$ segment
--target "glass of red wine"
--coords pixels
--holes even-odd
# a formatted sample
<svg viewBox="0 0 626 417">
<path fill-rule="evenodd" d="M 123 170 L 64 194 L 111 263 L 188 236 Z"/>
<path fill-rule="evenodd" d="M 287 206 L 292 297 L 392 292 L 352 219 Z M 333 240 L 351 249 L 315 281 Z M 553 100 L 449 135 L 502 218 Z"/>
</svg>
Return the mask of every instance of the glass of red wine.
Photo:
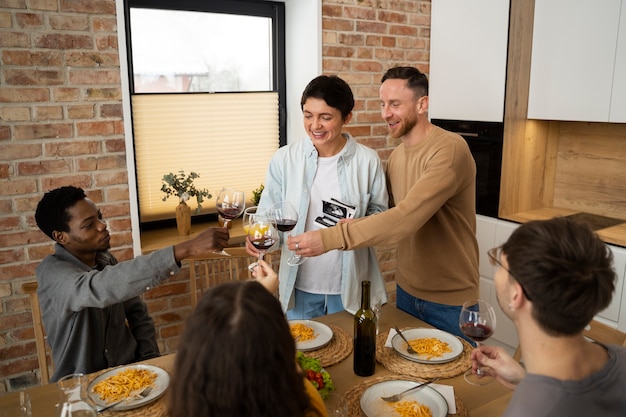
<svg viewBox="0 0 626 417">
<path fill-rule="evenodd" d="M 247 236 L 250 242 L 258 251 L 258 259 L 263 260 L 265 254 L 279 239 L 279 235 L 275 225 L 275 221 L 269 217 L 257 215 L 249 225 L 248 228 Z M 256 267 L 256 262 L 247 267 L 251 270 Z"/>
<path fill-rule="evenodd" d="M 245 208 L 245 192 L 223 188 L 219 193 L 216 200 L 216 208 L 218 212 L 224 219 L 224 227 L 228 228 L 231 221 L 241 215 Z M 222 249 L 221 254 L 227 255 L 229 254 Z"/>
<path fill-rule="evenodd" d="M 482 300 L 469 300 L 464 303 L 460 314 L 459 321 L 460 329 L 464 335 L 476 342 L 477 346 L 488 338 L 494 333 L 496 325 L 496 318 L 494 308 L 489 302 Z M 487 368 L 483 366 L 478 368 L 475 372 L 470 368 L 464 375 L 466 381 L 475 385 L 487 385 L 495 379 L 486 373 Z"/>
<path fill-rule="evenodd" d="M 298 217 L 298 213 L 294 206 L 289 201 L 282 201 L 273 205 L 269 210 L 269 214 L 276 224 L 277 229 L 281 232 L 287 233 L 294 229 L 297 223 Z M 287 261 L 289 265 L 293 266 L 301 264 L 307 258 L 302 258 L 301 256 L 294 252 Z"/>
</svg>

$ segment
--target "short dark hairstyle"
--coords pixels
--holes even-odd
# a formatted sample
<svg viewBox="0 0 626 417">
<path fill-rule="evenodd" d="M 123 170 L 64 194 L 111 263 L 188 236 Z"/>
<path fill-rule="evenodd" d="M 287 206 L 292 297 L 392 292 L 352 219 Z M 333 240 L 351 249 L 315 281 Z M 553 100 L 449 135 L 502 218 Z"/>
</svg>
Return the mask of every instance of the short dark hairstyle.
<svg viewBox="0 0 626 417">
<path fill-rule="evenodd" d="M 169 406 L 169 416 L 174 417 L 202 416 L 229 417 L 250 416 L 261 417 L 291 417 L 304 416 L 310 407 L 310 401 L 304 383 L 304 376 L 297 370 L 295 343 L 280 304 L 275 297 L 256 281 L 236 281 L 222 284 L 208 290 L 204 295 L 186 322 L 185 328 L 177 353 Z"/>
<path fill-rule="evenodd" d="M 302 95 L 301 102 L 301 110 L 308 98 L 315 98 L 324 100 L 330 106 L 339 110 L 344 120 L 354 108 L 354 99 L 352 91 L 349 85 L 342 79 L 337 76 L 331 75 L 332 76 L 320 75 L 309 82 Z"/>
<path fill-rule="evenodd" d="M 429 92 L 429 83 L 425 74 L 413 67 L 400 66 L 388 69 L 381 79 L 381 83 L 389 79 L 399 79 L 406 80 L 409 88 L 413 90 L 415 98 L 417 99 L 423 96 L 428 96 Z"/>
<path fill-rule="evenodd" d="M 607 246 L 588 226 L 564 217 L 559 217 L 548 220 L 528 222 L 517 228 L 502 247 L 502 251 L 506 256 L 510 273 L 526 290 L 532 299 L 532 314 L 540 326 L 549 334 L 554 336 L 573 335 L 582 332 L 595 315 L 609 305 L 615 288 L 616 274 L 612 267 L 613 255 Z"/>
<path fill-rule="evenodd" d="M 71 186 L 64 186 L 45 193 L 43 197 L 38 203 L 35 214 L 35 219 L 37 224 L 41 231 L 51 238 L 54 231 L 69 232 L 69 227 L 68 223 L 71 219 L 68 210 L 76 204 L 77 202 L 86 198 L 86 194 L 82 188 Z"/>
</svg>

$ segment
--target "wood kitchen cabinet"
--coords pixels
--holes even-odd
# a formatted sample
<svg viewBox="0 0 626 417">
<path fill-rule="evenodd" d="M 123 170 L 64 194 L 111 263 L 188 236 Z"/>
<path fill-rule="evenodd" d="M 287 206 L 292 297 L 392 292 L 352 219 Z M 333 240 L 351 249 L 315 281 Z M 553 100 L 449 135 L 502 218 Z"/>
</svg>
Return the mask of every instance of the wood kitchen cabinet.
<svg viewBox="0 0 626 417">
<path fill-rule="evenodd" d="M 503 116 L 506 69 L 509 14 L 509 0 L 432 0 L 431 17 L 430 74 L 429 72 L 430 96 L 429 116 L 434 119 L 442 119 L 502 122 Z"/>
<path fill-rule="evenodd" d="M 602 122 L 626 122 L 626 0 L 605 0 L 591 3 L 585 0 L 535 0 L 528 109 L 528 119 Z"/>
<path fill-rule="evenodd" d="M 582 114 L 579 121 L 529 119 L 527 114 L 532 114 L 529 96 L 533 89 L 531 85 L 531 66 L 536 64 L 531 58 L 537 42 L 537 31 L 533 31 L 533 25 L 541 26 L 541 22 L 535 22 L 535 6 L 540 7 L 547 0 L 510 0 L 511 10 L 504 124 L 504 135 L 499 210 L 499 218 L 520 222 L 583 213 L 626 220 L 626 184 L 624 180 L 626 173 L 626 123 L 586 122 Z M 615 0 L 597 3 L 587 2 L 585 12 L 586 20 L 575 27 L 589 36 L 596 36 L 592 22 L 596 21 L 597 9 L 610 4 L 617 4 Z M 598 230 L 598 234 L 608 243 L 626 247 L 626 222 Z M 587 94 L 595 85 L 597 76 L 579 74 L 574 86 L 569 91 L 569 101 L 576 101 L 578 96 Z M 579 0 L 571 1 L 551 0 L 562 5 L 561 14 L 551 22 L 556 25 L 572 13 L 568 8 L 581 4 Z M 579 48 L 578 62 L 585 66 L 590 59 L 588 53 L 575 38 L 568 40 Z M 591 110 L 595 107 L 585 98 L 585 109 Z M 577 64 L 566 68 L 572 72 L 577 70 Z M 620 9 L 615 7 L 615 18 L 619 17 Z M 626 101 L 626 92 L 619 94 Z M 618 75 L 626 77 L 626 70 Z M 626 24 L 622 36 L 626 36 Z M 622 66 L 618 59 L 615 63 Z"/>
</svg>

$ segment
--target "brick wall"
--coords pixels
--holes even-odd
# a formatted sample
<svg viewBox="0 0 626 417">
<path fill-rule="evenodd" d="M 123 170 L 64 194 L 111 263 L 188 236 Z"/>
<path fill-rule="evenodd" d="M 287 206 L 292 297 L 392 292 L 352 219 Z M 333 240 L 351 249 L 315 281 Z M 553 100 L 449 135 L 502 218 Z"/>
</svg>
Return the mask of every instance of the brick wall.
<svg viewBox="0 0 626 417">
<path fill-rule="evenodd" d="M 122 260 L 132 258 L 127 174 L 122 107 L 115 0 L 0 0 L 0 393 L 37 384 L 35 346 L 28 297 L 21 292 L 22 283 L 35 280 L 35 269 L 40 260 L 52 251 L 52 244 L 37 228 L 33 219 L 35 206 L 45 191 L 63 185 L 71 184 L 83 187 L 99 205 L 108 221 L 115 255 Z M 341 76 L 351 84 L 357 99 L 354 118 L 347 129 L 363 143 L 377 150 L 383 161 L 397 144 L 389 141 L 379 113 L 378 90 L 380 78 L 385 69 L 395 65 L 415 65 L 427 73 L 429 53 L 430 1 L 408 0 L 323 0 L 323 72 Z M 144 295 L 157 326 L 162 352 L 174 351 L 189 307 L 186 271 Z M 391 246 L 376 248 L 390 292 L 394 292 L 395 249 Z"/>
</svg>

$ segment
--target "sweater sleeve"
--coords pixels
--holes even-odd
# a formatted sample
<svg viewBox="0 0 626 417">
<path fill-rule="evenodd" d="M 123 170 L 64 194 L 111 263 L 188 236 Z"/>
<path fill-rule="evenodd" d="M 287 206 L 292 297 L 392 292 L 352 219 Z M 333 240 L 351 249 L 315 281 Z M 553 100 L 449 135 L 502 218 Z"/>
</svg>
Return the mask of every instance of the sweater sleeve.
<svg viewBox="0 0 626 417">
<path fill-rule="evenodd" d="M 417 231 L 447 203 L 468 181 L 474 181 L 468 174 L 472 172 L 458 146 L 451 144 L 439 148 L 430 155 L 423 169 L 417 178 L 411 178 L 412 173 L 402 172 L 392 172 L 391 175 L 396 175 L 413 184 L 409 189 L 405 198 L 400 201 L 396 201 L 396 206 L 386 211 L 347 223 L 341 223 L 334 227 L 321 230 L 323 244 L 325 251 L 336 249 L 350 250 L 384 244 L 394 244 L 406 238 Z"/>
</svg>

